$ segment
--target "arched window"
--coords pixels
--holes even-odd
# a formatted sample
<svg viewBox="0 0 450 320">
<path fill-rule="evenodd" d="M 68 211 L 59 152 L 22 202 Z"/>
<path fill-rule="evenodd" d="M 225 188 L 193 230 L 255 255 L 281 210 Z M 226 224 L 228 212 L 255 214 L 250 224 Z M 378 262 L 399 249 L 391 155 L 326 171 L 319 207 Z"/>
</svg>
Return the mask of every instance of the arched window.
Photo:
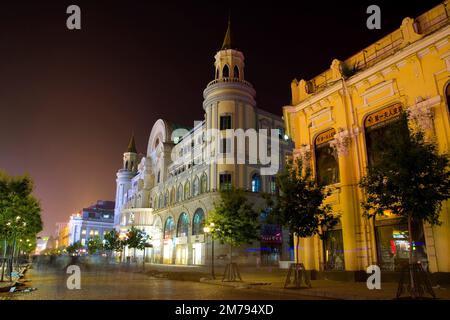
<svg viewBox="0 0 450 320">
<path fill-rule="evenodd" d="M 158 209 L 158 195 L 155 195 L 154 199 L 153 200 L 153 209 Z"/>
<path fill-rule="evenodd" d="M 259 174 L 255 173 L 256 174 L 253 174 L 251 182 L 251 191 L 254 192 L 260 192 L 261 190 L 261 178 Z"/>
<path fill-rule="evenodd" d="M 202 193 L 206 193 L 207 191 L 207 177 L 206 173 L 202 173 L 204 174 L 201 177 L 201 188 L 200 192 Z"/>
<path fill-rule="evenodd" d="M 337 155 L 335 149 L 331 147 L 330 142 L 334 139 L 336 132 L 334 128 L 326 131 L 318 135 L 315 140 L 315 149 L 316 169 L 316 173 L 317 181 L 324 185 L 328 185 L 340 182 L 339 181 L 339 168 Z"/>
<path fill-rule="evenodd" d="M 238 66 L 235 65 L 233 70 L 234 74 L 234 78 L 239 78 L 239 70 Z"/>
<path fill-rule="evenodd" d="M 160 183 L 160 171 L 158 171 L 157 176 L 157 183 Z"/>
<path fill-rule="evenodd" d="M 178 186 L 177 193 L 177 201 L 179 202 L 183 200 L 183 188 L 181 184 Z"/>
<path fill-rule="evenodd" d="M 125 169 L 128 169 L 128 161 L 126 161 L 125 164 Z"/>
<path fill-rule="evenodd" d="M 165 207 L 168 206 L 169 202 L 169 192 L 170 191 L 166 190 L 164 198 L 164 205 Z"/>
<path fill-rule="evenodd" d="M 175 203 L 175 188 L 173 187 L 170 192 L 170 203 L 171 205 Z"/>
<path fill-rule="evenodd" d="M 398 103 L 368 115 L 364 121 L 366 146 L 367 152 L 367 162 L 368 166 L 371 166 L 377 162 L 382 156 L 383 150 L 393 139 L 393 134 L 390 125 L 398 122 L 402 111 L 402 106 Z"/>
<path fill-rule="evenodd" d="M 190 185 L 189 181 L 187 181 L 184 186 L 184 199 L 188 199 L 190 196 Z"/>
<path fill-rule="evenodd" d="M 158 208 L 163 208 L 164 206 L 163 199 L 163 195 L 161 194 L 159 195 Z"/>
<path fill-rule="evenodd" d="M 164 228 L 164 239 L 172 239 L 174 235 L 175 228 L 174 221 L 172 217 L 168 217 L 166 220 Z"/>
<path fill-rule="evenodd" d="M 229 69 L 228 65 L 225 65 L 222 72 L 222 77 L 224 78 L 228 78 L 229 76 Z"/>
<path fill-rule="evenodd" d="M 193 196 L 197 196 L 199 194 L 200 190 L 200 181 L 198 177 L 195 177 L 193 183 Z"/>
<path fill-rule="evenodd" d="M 199 235 L 204 234 L 203 228 L 205 223 L 205 216 L 204 211 L 200 208 L 198 208 L 195 212 L 193 218 L 192 231 L 192 235 Z"/>
<path fill-rule="evenodd" d="M 180 216 L 178 220 L 177 229 L 177 237 L 186 237 L 188 236 L 189 222 L 189 218 L 187 214 L 183 212 Z"/>
</svg>

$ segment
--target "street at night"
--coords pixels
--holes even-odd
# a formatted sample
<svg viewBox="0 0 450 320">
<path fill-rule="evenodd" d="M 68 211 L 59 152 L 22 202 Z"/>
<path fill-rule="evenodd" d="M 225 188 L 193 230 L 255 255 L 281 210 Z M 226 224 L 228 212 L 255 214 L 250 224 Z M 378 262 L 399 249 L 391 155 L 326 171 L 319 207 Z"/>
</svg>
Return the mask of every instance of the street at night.
<svg viewBox="0 0 450 320">
<path fill-rule="evenodd" d="M 420 309 L 433 316 L 439 301 L 450 302 L 450 0 L 345 0 L 219 1 L 81 0 L 73 1 L 27 0 L 0 3 L 0 319 L 13 310 L 12 318 L 34 319 L 41 310 L 64 320 L 66 313 L 95 318 L 132 319 L 140 311 L 153 318 L 159 310 L 165 315 L 157 320 L 226 317 L 265 320 L 303 319 L 305 309 L 317 315 L 363 317 L 376 311 L 382 320 L 389 310 L 382 307 L 366 308 L 365 304 L 392 304 L 401 315 L 389 314 L 394 319 L 408 318 L 404 309 L 397 301 L 429 300 L 433 306 Z M 207 313 L 207 307 L 220 304 L 226 313 Z M 364 307 L 363 312 L 355 312 L 350 303 Z"/>
<path fill-rule="evenodd" d="M 189 281 L 183 281 L 160 279 L 136 272 L 118 271 L 90 271 L 82 273 L 80 290 L 68 290 L 66 283 L 68 276 L 64 271 L 39 270 L 29 270 L 27 286 L 38 289 L 28 293 L 0 293 L 0 299 L 17 300 L 122 300 L 156 300 L 259 300 L 316 300 L 321 298 L 306 296 L 294 297 L 288 294 L 266 293 L 256 292 L 252 290 L 225 287 Z"/>
</svg>

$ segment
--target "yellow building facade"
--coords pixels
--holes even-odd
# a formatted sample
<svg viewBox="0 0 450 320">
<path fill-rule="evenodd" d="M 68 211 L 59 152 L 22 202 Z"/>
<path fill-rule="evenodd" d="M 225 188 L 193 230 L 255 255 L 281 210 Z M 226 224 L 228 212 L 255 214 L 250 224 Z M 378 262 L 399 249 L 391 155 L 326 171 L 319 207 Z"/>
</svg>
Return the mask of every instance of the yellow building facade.
<svg viewBox="0 0 450 320">
<path fill-rule="evenodd" d="M 372 150 L 374 142 L 383 138 L 383 134 L 398 117 L 401 110 L 410 110 L 410 126 L 420 126 L 426 133 L 428 138 L 436 142 L 441 153 L 450 153 L 450 117 L 449 110 L 450 88 L 450 7 L 447 1 L 416 18 L 405 18 L 398 29 L 372 45 L 343 61 L 333 60 L 329 69 L 310 80 L 295 80 L 291 83 L 292 103 L 282 109 L 287 132 L 295 143 L 294 157 L 300 157 L 314 169 L 317 179 L 332 187 L 333 193 L 327 200 L 335 212 L 341 214 L 340 223 L 334 230 L 329 230 L 329 238 L 323 242 L 317 237 L 301 239 L 299 245 L 300 260 L 308 270 L 327 271 L 363 271 L 370 265 L 377 264 L 385 271 L 398 271 L 408 255 L 407 227 L 396 218 L 388 215 L 372 220 L 365 219 L 360 205 L 364 195 L 357 185 L 366 172 L 366 168 L 376 156 Z M 430 272 L 450 273 L 450 205 L 448 200 L 442 207 L 441 217 L 442 225 L 433 227 L 426 225 L 416 227 L 416 255 Z"/>
</svg>

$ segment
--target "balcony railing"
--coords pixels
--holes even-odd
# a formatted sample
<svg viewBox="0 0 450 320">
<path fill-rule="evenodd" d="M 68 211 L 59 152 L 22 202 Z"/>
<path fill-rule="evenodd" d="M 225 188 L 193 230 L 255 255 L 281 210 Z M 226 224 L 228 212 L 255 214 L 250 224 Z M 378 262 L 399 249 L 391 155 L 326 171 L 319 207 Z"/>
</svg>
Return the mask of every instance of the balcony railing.
<svg viewBox="0 0 450 320">
<path fill-rule="evenodd" d="M 216 79 L 208 83 L 207 87 L 209 87 L 219 83 L 241 83 L 249 87 L 253 88 L 252 84 L 249 82 L 245 80 L 241 80 L 238 78 L 229 78 L 225 77 L 227 78 Z"/>
</svg>

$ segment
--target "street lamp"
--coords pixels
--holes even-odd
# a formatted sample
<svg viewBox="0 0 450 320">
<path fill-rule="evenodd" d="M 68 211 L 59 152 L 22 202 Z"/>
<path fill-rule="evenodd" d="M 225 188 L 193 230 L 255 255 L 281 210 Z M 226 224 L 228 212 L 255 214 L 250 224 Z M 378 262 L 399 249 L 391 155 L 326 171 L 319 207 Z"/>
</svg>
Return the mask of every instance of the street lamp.
<svg viewBox="0 0 450 320">
<path fill-rule="evenodd" d="M 215 280 L 214 263 L 214 239 L 212 235 L 212 234 L 214 227 L 214 223 L 210 223 L 210 225 L 203 228 L 204 233 L 208 236 L 209 235 L 211 235 L 211 275 L 213 280 Z"/>
</svg>

